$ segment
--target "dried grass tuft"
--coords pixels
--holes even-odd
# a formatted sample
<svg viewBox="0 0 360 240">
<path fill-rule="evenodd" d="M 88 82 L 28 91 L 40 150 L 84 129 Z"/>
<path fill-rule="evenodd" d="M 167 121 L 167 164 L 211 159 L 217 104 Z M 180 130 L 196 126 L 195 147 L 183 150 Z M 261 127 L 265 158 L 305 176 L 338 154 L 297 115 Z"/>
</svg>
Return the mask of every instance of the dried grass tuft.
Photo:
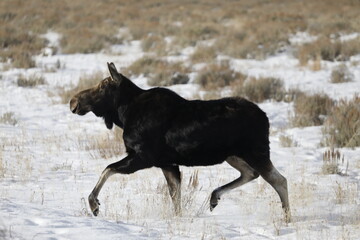
<svg viewBox="0 0 360 240">
<path fill-rule="evenodd" d="M 349 82 L 353 81 L 354 77 L 354 75 L 350 72 L 348 68 L 345 64 L 342 64 L 332 70 L 331 75 L 330 82 L 333 83 L 342 83 Z"/>
<path fill-rule="evenodd" d="M 23 75 L 19 75 L 18 79 L 17 80 L 17 85 L 21 87 L 34 87 L 36 86 L 46 84 L 45 79 L 42 75 L 38 74 L 34 74 L 27 76 Z"/>
<path fill-rule="evenodd" d="M 332 110 L 330 115 L 326 121 L 323 130 L 323 143 L 328 146 L 335 147 L 360 147 L 360 97 L 356 95 L 353 99 L 349 100 L 342 100 L 338 101 Z"/>
<path fill-rule="evenodd" d="M 18 122 L 18 121 L 15 117 L 15 116 L 13 112 L 6 112 L 0 116 L 0 123 L 12 125 L 16 125 Z"/>
<path fill-rule="evenodd" d="M 186 84 L 189 80 L 188 73 L 189 69 L 178 62 L 169 62 L 161 59 L 149 57 L 145 56 L 145 57 L 139 59 L 132 64 L 124 70 L 124 73 L 128 75 L 133 75 L 137 76 L 139 75 L 143 75 L 149 78 L 147 83 L 152 86 L 167 86 L 177 84 Z"/>
<path fill-rule="evenodd" d="M 247 78 L 244 74 L 235 71 L 231 69 L 228 60 L 219 64 L 212 64 L 208 65 L 202 69 L 196 77 L 195 82 L 207 90 L 213 90 L 227 86 L 236 83 L 240 84 Z"/>
<path fill-rule="evenodd" d="M 331 110 L 334 105 L 334 101 L 329 97 L 325 94 L 317 94 L 311 95 L 301 94 L 294 100 L 294 115 L 289 119 L 294 127 L 300 127 L 315 126 L 322 125 L 326 119 L 326 117 L 330 114 Z"/>
<path fill-rule="evenodd" d="M 240 90 L 244 96 L 246 96 L 249 100 L 257 102 L 262 102 L 266 100 L 273 99 L 277 101 L 281 101 L 284 97 L 285 95 L 285 91 L 283 85 L 283 81 L 279 79 L 270 77 L 271 78 L 261 77 L 259 78 L 252 78 L 248 79 Z"/>
</svg>

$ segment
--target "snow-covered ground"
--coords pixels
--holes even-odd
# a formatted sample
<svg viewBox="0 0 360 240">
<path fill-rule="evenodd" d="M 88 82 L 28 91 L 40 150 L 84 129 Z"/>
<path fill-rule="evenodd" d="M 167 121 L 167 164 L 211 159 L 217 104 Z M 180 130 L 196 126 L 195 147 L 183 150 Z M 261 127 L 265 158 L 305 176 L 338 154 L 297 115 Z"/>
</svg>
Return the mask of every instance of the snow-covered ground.
<svg viewBox="0 0 360 240">
<path fill-rule="evenodd" d="M 180 218 L 173 215 L 172 206 L 161 170 L 152 168 L 128 176 L 114 175 L 106 184 L 99 197 L 101 204 L 99 217 L 93 217 L 90 213 L 87 198 L 104 167 L 122 157 L 102 158 L 93 143 L 105 139 L 111 139 L 115 136 L 106 129 L 102 119 L 97 118 L 91 113 L 81 117 L 71 113 L 68 104 L 61 104 L 56 91 L 60 88 L 69 88 L 78 81 L 80 76 L 106 70 L 106 62 L 114 62 L 118 68 L 126 67 L 144 54 L 139 50 L 139 42 L 132 42 L 128 45 L 112 47 L 113 53 L 60 55 L 36 56 L 37 69 L 11 69 L 1 72 L 0 85 L 0 116 L 11 111 L 17 121 L 16 125 L 0 123 L 0 239 L 253 239 L 360 239 L 360 149 L 340 149 L 345 161 L 340 167 L 346 175 L 323 175 L 321 169 L 323 164 L 322 155 L 327 148 L 318 147 L 322 137 L 320 127 L 290 128 L 288 118 L 292 111 L 292 103 L 268 101 L 259 105 L 269 116 L 271 124 L 271 157 L 274 164 L 288 180 L 293 220 L 287 225 L 283 220 L 281 205 L 277 194 L 264 180 L 260 178 L 223 196 L 214 212 L 209 212 L 208 199 L 213 189 L 238 177 L 238 172 L 225 163 L 217 166 L 181 169 L 183 173 L 183 214 Z M 329 83 L 330 71 L 340 63 L 322 62 L 321 70 L 313 71 L 306 67 L 299 67 L 297 59 L 282 54 L 263 61 L 249 60 L 231 60 L 233 68 L 253 76 L 272 76 L 281 78 L 289 89 L 295 87 L 308 92 L 324 92 L 334 99 L 351 98 L 360 92 L 360 56 L 354 57 L 347 64 L 354 77 L 354 82 L 338 84 Z M 46 80 L 46 84 L 30 88 L 18 87 L 16 81 L 19 74 L 30 75 L 35 73 L 42 74 Z M 170 87 L 186 98 L 196 95 L 199 89 L 196 85 L 189 84 Z M 283 135 L 292 138 L 297 147 L 283 148 L 278 137 Z M 144 76 L 133 80 L 141 87 L 148 88 Z M 54 34 L 46 37 L 59 41 Z M 198 176 L 198 181 L 190 180 L 193 176 Z M 50 70 L 60 63 L 61 67 Z"/>
</svg>

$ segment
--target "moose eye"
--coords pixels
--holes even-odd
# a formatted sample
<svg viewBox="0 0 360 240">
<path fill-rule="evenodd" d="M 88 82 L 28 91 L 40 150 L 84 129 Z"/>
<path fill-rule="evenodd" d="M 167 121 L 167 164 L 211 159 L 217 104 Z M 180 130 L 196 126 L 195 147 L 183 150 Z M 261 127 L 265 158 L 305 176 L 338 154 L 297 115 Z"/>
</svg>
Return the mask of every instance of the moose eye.
<svg viewBox="0 0 360 240">
<path fill-rule="evenodd" d="M 100 89 L 103 89 L 107 86 L 108 82 L 109 81 L 106 80 L 102 81 L 100 85 Z"/>
</svg>

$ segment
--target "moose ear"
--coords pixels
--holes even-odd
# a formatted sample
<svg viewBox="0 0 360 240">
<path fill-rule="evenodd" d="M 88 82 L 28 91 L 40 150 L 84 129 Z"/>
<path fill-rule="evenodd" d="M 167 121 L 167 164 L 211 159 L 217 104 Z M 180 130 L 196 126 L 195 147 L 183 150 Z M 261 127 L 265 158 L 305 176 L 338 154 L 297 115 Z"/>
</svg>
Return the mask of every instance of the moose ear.
<svg viewBox="0 0 360 240">
<path fill-rule="evenodd" d="M 120 83 L 121 83 L 122 79 L 122 75 L 118 73 L 118 72 L 114 64 L 115 63 L 110 62 L 112 63 L 106 63 L 108 64 L 108 68 L 112 78 L 115 82 Z"/>
</svg>

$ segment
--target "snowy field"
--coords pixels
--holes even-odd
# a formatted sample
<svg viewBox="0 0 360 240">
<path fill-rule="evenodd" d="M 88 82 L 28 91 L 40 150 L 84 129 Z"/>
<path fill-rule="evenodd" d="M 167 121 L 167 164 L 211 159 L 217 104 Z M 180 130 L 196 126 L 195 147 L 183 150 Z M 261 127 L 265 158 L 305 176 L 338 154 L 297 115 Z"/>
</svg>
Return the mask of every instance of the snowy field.
<svg viewBox="0 0 360 240">
<path fill-rule="evenodd" d="M 208 167 L 190 168 L 183 167 L 183 213 L 181 217 L 174 216 L 163 175 L 160 169 L 151 168 L 128 176 L 115 175 L 106 184 L 99 197 L 101 203 L 99 217 L 90 215 L 87 198 L 103 169 L 109 164 L 119 160 L 122 156 L 103 158 L 99 149 L 101 142 L 117 141 L 113 131 L 106 129 L 102 119 L 96 118 L 92 113 L 82 116 L 71 114 L 68 104 L 62 104 L 57 93 L 58 89 L 68 89 L 77 84 L 80 76 L 102 71 L 106 74 L 106 62 L 114 62 L 119 69 L 127 66 L 143 55 L 138 42 L 134 41 L 127 45 L 114 46 L 111 53 L 36 56 L 36 68 L 27 70 L 21 69 L 5 69 L 1 71 L 0 86 L 0 116 L 11 111 L 16 122 L 12 124 L 0 123 L 0 239 L 198 239 L 360 239 L 360 148 L 350 149 L 339 149 L 345 160 L 339 166 L 343 174 L 326 175 L 322 173 L 323 154 L 328 148 L 319 147 L 322 136 L 321 127 L 291 128 L 288 120 L 293 111 L 293 103 L 269 101 L 259 104 L 269 117 L 271 125 L 271 158 L 274 164 L 288 180 L 292 218 L 292 223 L 284 223 L 279 197 L 270 185 L 260 178 L 223 196 L 214 212 L 209 211 L 209 195 L 215 188 L 238 178 L 238 172 L 227 164 Z M 329 82 L 331 70 L 341 63 L 333 62 L 323 62 L 320 71 L 313 71 L 307 67 L 299 67 L 298 60 L 286 54 L 282 54 L 263 61 L 249 60 L 230 60 L 231 65 L 234 69 L 252 76 L 273 76 L 283 80 L 287 88 L 297 88 L 310 93 L 326 92 L 332 99 L 351 98 L 360 92 L 360 56 L 354 57 L 346 63 L 354 78 L 353 82 L 334 84 Z M 45 79 L 45 84 L 30 88 L 18 86 L 16 81 L 20 74 L 27 76 L 40 73 Z M 169 87 L 184 97 L 191 98 L 198 95 L 200 90 L 196 83 Z M 292 147 L 281 147 L 280 137 L 284 135 L 290 137 L 296 144 Z M 144 76 L 132 80 L 144 89 L 148 87 Z M 56 43 L 56 36 L 49 34 L 50 43 Z M 183 51 L 181 58 L 187 59 L 187 51 Z M 54 67 L 61 62 L 59 69 Z"/>
</svg>

